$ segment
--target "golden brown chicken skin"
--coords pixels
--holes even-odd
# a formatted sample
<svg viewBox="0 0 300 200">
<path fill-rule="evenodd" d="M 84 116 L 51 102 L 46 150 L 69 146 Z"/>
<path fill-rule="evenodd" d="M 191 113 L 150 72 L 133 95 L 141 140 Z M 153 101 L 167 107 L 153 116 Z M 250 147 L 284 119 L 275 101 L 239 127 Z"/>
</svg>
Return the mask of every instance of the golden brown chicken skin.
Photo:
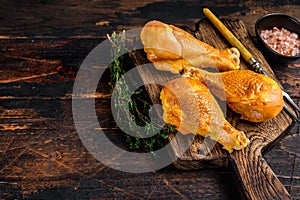
<svg viewBox="0 0 300 200">
<path fill-rule="evenodd" d="M 175 126 L 177 130 L 184 134 L 192 133 L 207 137 L 207 136 L 223 145 L 224 148 L 230 152 L 234 149 L 239 150 L 244 148 L 248 145 L 249 141 L 243 132 L 236 129 L 226 120 L 217 102 L 203 83 L 191 78 L 177 78 L 166 83 L 163 88 L 160 95 L 162 106 L 164 111 L 163 118 L 166 123 Z"/>
<path fill-rule="evenodd" d="M 240 70 L 218 73 L 213 73 L 193 68 L 187 68 L 183 75 L 189 77 L 193 77 L 209 86 L 210 91 L 222 100 L 226 100 L 230 108 L 237 113 L 241 114 L 242 119 L 254 122 L 262 122 L 278 115 L 283 108 L 284 102 L 281 89 L 277 82 L 265 75 L 256 73 L 250 70 Z"/>
<path fill-rule="evenodd" d="M 239 60 L 240 55 L 239 51 L 235 48 L 219 50 L 197 39 L 190 34 L 177 27 L 153 20 L 147 23 L 143 28 L 140 35 L 148 60 L 154 63 L 154 66 L 159 70 L 169 71 L 173 73 L 180 73 L 185 67 L 192 66 L 200 68 L 209 67 L 217 68 L 221 71 L 226 71 L 239 69 L 240 59 Z"/>
</svg>

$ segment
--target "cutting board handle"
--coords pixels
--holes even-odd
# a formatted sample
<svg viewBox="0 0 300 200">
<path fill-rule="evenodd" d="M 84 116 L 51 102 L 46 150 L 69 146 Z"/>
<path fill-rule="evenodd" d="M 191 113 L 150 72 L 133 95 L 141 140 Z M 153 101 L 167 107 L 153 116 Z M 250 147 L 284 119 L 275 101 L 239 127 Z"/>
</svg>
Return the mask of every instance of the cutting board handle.
<svg viewBox="0 0 300 200">
<path fill-rule="evenodd" d="M 287 199 L 291 199 L 291 197 L 285 188 L 276 176 L 272 170 L 262 156 L 261 153 L 257 154 L 258 150 L 254 152 L 253 148 L 247 148 L 240 151 L 236 151 L 231 154 L 229 159 L 231 163 L 237 178 L 242 190 L 241 194 L 244 198 L 254 200 L 260 200 Z"/>
</svg>

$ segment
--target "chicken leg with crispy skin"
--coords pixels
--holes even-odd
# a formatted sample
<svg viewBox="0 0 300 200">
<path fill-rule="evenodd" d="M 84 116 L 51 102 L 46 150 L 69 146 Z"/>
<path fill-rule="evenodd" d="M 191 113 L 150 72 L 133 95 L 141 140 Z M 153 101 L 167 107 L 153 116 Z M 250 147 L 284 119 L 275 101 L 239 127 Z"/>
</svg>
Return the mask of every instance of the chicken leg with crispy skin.
<svg viewBox="0 0 300 200">
<path fill-rule="evenodd" d="M 243 132 L 236 129 L 225 119 L 221 109 L 218 104 L 205 85 L 195 79 L 189 78 L 177 78 L 166 83 L 162 89 L 160 97 L 162 102 L 162 106 L 164 111 L 163 118 L 166 123 L 175 126 L 177 130 L 184 134 L 193 133 L 206 137 L 208 136 L 212 139 L 218 141 L 224 148 L 230 152 L 234 149 L 239 150 L 244 148 L 248 145 L 249 141 Z"/>
<path fill-rule="evenodd" d="M 209 67 L 217 68 L 221 71 L 226 71 L 239 69 L 240 59 L 239 60 L 240 52 L 235 48 L 219 50 L 197 39 L 190 34 L 177 27 L 153 20 L 147 23 L 143 28 L 140 35 L 148 60 L 150 60 L 158 70 L 170 71 L 173 73 L 179 73 L 186 67 L 191 66 L 200 68 Z"/>
<path fill-rule="evenodd" d="M 234 111 L 242 115 L 242 119 L 254 122 L 262 122 L 278 115 L 283 108 L 284 102 L 281 89 L 275 80 L 262 74 L 259 74 L 249 70 L 240 70 L 218 73 L 213 73 L 193 68 L 186 68 L 182 76 L 195 78 L 204 83 L 209 87 L 210 91 L 222 100 L 226 100 L 230 108 Z"/>
</svg>

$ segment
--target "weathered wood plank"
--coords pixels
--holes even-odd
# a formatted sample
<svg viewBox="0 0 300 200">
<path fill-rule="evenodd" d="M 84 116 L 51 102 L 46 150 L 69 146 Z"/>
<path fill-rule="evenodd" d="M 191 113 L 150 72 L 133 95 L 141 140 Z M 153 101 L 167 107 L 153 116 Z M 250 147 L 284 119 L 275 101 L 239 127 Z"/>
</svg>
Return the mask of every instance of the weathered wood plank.
<svg viewBox="0 0 300 200">
<path fill-rule="evenodd" d="M 217 16 L 243 20 L 253 36 L 254 34 L 254 21 L 259 17 L 264 14 L 272 12 L 283 12 L 291 15 L 300 20 L 299 4 L 298 0 L 271 1 L 231 1 L 227 2 L 222 0 L 204 1 L 200 2 L 195 0 L 187 1 L 174 1 L 170 0 L 160 1 L 148 1 L 114 0 L 110 1 L 96 0 L 89 2 L 81 0 L 71 1 L 39 0 L 34 0 L 23 2 L 6 0 L 2 0 L 0 10 L 1 16 L 0 21 L 1 25 L 0 30 L 0 36 L 3 38 L 18 37 L 26 37 L 30 38 L 39 37 L 78 37 L 84 38 L 88 37 L 105 38 L 106 33 L 118 32 L 124 30 L 132 29 L 140 27 L 146 22 L 150 20 L 155 19 L 174 24 L 178 26 L 186 26 L 194 30 L 194 24 L 204 16 L 201 11 L 203 7 L 209 7 L 216 12 Z"/>
<path fill-rule="evenodd" d="M 76 74 L 81 64 L 90 51 L 98 45 L 103 39 L 70 39 L 66 40 L 60 39 L 42 39 L 26 40 L 0 40 L 1 47 L 4 53 L 0 56 L 0 98 L 49 98 L 70 98 L 73 87 L 73 83 L 76 77 Z"/>
<path fill-rule="evenodd" d="M 299 181 L 300 173 L 299 169 L 300 163 L 299 145 L 300 137 L 300 129 L 299 124 L 296 123 L 289 128 L 289 134 L 274 145 L 272 149 L 264 154 L 264 157 L 279 179 L 284 185 L 293 198 L 296 199 L 300 197 L 299 192 Z"/>
<path fill-rule="evenodd" d="M 52 198 L 57 199 L 65 198 L 69 199 L 78 198 L 154 198 L 166 198 L 179 199 L 186 198 L 225 199 L 238 198 L 237 193 L 231 195 L 228 191 L 235 191 L 230 172 L 226 169 L 193 171 L 187 172 L 182 172 L 170 166 L 156 173 L 134 174 L 116 171 L 103 165 L 86 150 L 76 132 L 72 116 L 71 100 L 66 99 L 48 100 L 21 100 L 1 100 L 2 109 L 0 116 L 1 125 L 0 148 L 0 198 L 8 199 L 25 197 L 30 198 L 47 199 Z M 107 134 L 119 139 L 114 141 L 125 148 L 120 131 L 116 130 L 111 130 L 113 122 L 110 109 L 110 98 L 104 98 L 96 100 L 97 115 L 102 127 L 108 127 Z"/>
</svg>

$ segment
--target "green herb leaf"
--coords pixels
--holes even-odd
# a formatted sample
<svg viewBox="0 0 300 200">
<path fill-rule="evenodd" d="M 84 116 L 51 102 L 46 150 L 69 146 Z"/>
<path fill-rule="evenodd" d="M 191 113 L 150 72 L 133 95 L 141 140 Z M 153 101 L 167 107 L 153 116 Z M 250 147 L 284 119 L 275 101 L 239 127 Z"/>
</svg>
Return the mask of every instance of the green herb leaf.
<svg viewBox="0 0 300 200">
<path fill-rule="evenodd" d="M 152 104 L 146 88 L 143 86 L 134 91 L 130 99 L 127 110 L 124 105 L 124 99 L 120 98 L 114 102 L 115 107 L 121 110 L 123 112 L 118 112 L 115 117 L 118 117 L 119 119 L 130 118 L 139 126 L 145 127 L 146 131 L 146 135 L 143 137 L 152 135 L 153 132 L 158 129 L 151 121 L 149 114 Z M 108 38 L 112 44 L 113 49 L 112 54 L 114 58 L 112 62 L 109 67 L 111 75 L 111 81 L 108 83 L 111 88 L 111 92 L 115 89 L 117 89 L 118 95 L 120 97 L 124 96 L 128 96 L 129 92 L 128 84 L 124 80 L 120 81 L 120 79 L 125 73 L 124 67 L 125 62 L 124 56 L 117 57 L 121 52 L 125 52 L 127 51 L 125 43 L 126 39 L 125 31 L 122 32 L 116 35 L 115 31 L 110 37 L 108 34 Z M 134 137 L 130 135 L 126 135 L 126 142 L 129 149 L 133 150 L 137 150 L 147 152 L 152 152 L 161 148 L 168 142 L 168 137 L 170 132 L 175 132 L 175 128 L 166 124 L 155 136 L 144 138 Z M 133 132 L 137 131 L 136 130 L 135 126 L 128 125 L 127 129 L 128 128 Z M 135 80 L 131 80 L 130 84 L 135 84 Z M 118 83 L 118 87 L 116 88 L 117 83 Z"/>
</svg>

